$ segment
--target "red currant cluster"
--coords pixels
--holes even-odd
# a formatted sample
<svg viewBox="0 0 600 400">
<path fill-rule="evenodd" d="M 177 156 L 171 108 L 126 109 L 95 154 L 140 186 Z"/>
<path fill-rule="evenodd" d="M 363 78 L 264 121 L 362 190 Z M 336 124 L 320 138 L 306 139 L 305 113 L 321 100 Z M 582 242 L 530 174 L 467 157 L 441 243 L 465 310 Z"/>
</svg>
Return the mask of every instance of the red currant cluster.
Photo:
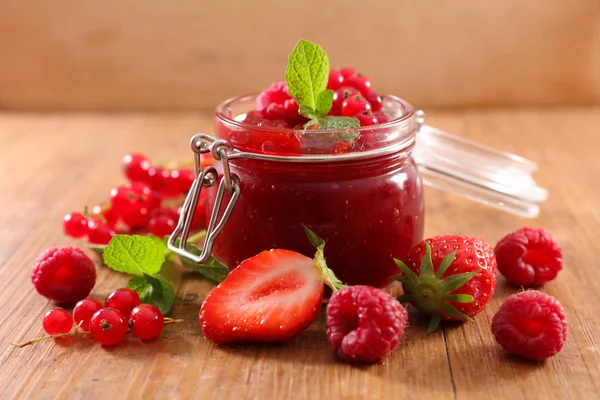
<svg viewBox="0 0 600 400">
<path fill-rule="evenodd" d="M 64 230 L 66 234 L 74 238 L 81 238 L 86 237 L 90 244 L 106 245 L 116 233 L 149 233 L 158 237 L 164 237 L 172 232 L 178 220 L 180 209 L 178 200 L 187 194 L 194 180 L 194 171 L 190 168 L 176 168 L 170 169 L 152 165 L 149 159 L 141 154 L 128 154 L 123 159 L 122 165 L 124 174 L 130 182 L 111 189 L 109 202 L 93 207 L 90 214 L 85 213 L 73 212 L 66 215 L 64 221 Z M 193 220 L 192 228 L 201 228 L 204 223 L 204 198 L 200 198 Z M 205 162 L 210 165 L 210 160 Z"/>
<path fill-rule="evenodd" d="M 329 114 L 339 116 L 354 117 L 358 118 L 362 126 L 369 126 L 387 122 L 389 121 L 389 117 L 382 111 L 383 101 L 381 96 L 372 90 L 370 80 L 366 77 L 357 73 L 355 69 L 348 67 L 338 70 L 330 70 L 329 78 L 327 89 L 334 90 L 334 98 L 332 108 Z"/>
<path fill-rule="evenodd" d="M 93 339 L 102 345 L 109 346 L 120 343 L 124 339 L 129 328 L 134 335 L 143 340 L 151 340 L 158 337 L 166 323 L 181 322 L 169 318 L 165 318 L 158 308 L 150 304 L 142 304 L 139 295 L 133 290 L 126 288 L 121 288 L 110 293 L 103 304 L 96 299 L 86 298 L 78 302 L 73 309 L 72 315 L 66 310 L 62 308 L 55 308 L 47 312 L 43 320 L 43 327 L 46 333 L 51 336 L 32 340 L 21 345 L 22 346 L 34 343 L 43 339 L 90 334 Z M 75 323 L 76 329 L 72 330 Z"/>
</svg>

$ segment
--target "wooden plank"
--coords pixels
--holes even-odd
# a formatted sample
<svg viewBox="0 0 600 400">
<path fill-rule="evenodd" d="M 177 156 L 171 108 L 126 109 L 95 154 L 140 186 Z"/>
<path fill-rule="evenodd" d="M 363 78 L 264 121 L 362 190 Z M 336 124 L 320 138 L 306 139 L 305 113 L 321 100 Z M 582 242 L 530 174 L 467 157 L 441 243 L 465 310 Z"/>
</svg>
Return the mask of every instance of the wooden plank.
<svg viewBox="0 0 600 400">
<path fill-rule="evenodd" d="M 436 1 L 405 2 L 382 0 L 365 6 L 361 0 L 346 0 L 343 7 L 314 0 L 299 2 L 263 1 L 259 7 L 245 0 L 218 2 L 139 0 L 123 1 L 65 0 L 58 3 L 41 0 L 2 0 L 0 8 L 0 108 L 61 110 L 210 109 L 224 98 L 261 90 L 274 80 L 282 80 L 288 54 L 299 38 L 314 40 L 328 49 L 333 66 L 353 65 L 372 79 L 376 88 L 385 93 L 398 93 L 422 107 L 490 106 L 556 104 L 598 104 L 600 100 L 600 6 L 596 0 L 571 0 L 566 8 L 564 0 L 498 1 L 489 0 L 440 2 Z"/>
<path fill-rule="evenodd" d="M 491 318 L 506 296 L 516 291 L 501 278 L 494 299 L 474 323 L 445 327 L 443 331 L 426 336 L 422 322 L 412 322 L 398 350 L 381 365 L 357 367 L 338 362 L 327 343 L 322 319 L 293 341 L 284 345 L 215 347 L 203 339 L 196 319 L 199 307 L 212 285 L 188 273 L 178 272 L 177 298 L 174 315 L 185 320 L 181 325 L 168 327 L 159 341 L 143 344 L 133 339 L 112 349 L 104 349 L 85 339 L 63 344 L 46 343 L 22 349 L 11 348 L 9 343 L 41 335 L 41 316 L 53 306 L 34 292 L 29 281 L 30 266 L 39 253 L 49 246 L 76 242 L 65 239 L 60 231 L 62 216 L 69 211 L 105 198 L 111 187 L 122 181 L 118 164 L 123 153 L 137 149 L 159 160 L 188 156 L 188 137 L 200 130 L 210 130 L 211 118 L 193 114 L 0 114 L 0 209 L 0 307 L 6 313 L 0 332 L 0 399 L 40 398 L 146 398 L 311 399 L 324 398 L 357 399 L 401 398 L 414 399 L 590 399 L 600 397 L 600 355 L 596 338 L 600 335 L 600 327 L 593 322 L 600 305 L 600 273 L 594 265 L 599 253 L 597 238 L 600 234 L 600 192 L 597 187 L 600 109 L 556 109 L 552 110 L 430 112 L 427 122 L 506 151 L 515 151 L 542 164 L 537 181 L 550 190 L 550 197 L 539 219 L 532 221 L 508 215 L 431 188 L 427 189 L 427 236 L 448 233 L 476 235 L 494 243 L 505 233 L 527 223 L 549 228 L 562 244 L 565 254 L 565 272 L 543 289 L 561 301 L 569 315 L 570 337 L 562 353 L 545 364 L 530 363 L 504 355 L 488 330 Z M 93 294 L 100 298 L 126 281 L 126 277 L 101 268 Z"/>
</svg>

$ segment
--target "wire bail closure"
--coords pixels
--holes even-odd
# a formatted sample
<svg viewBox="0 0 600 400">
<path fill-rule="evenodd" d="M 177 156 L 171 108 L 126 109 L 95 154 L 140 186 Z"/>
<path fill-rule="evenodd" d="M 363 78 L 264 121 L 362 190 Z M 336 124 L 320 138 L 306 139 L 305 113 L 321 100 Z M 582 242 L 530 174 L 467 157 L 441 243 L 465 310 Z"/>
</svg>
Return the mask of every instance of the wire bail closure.
<svg viewBox="0 0 600 400">
<path fill-rule="evenodd" d="M 214 241 L 225 225 L 231 214 L 240 194 L 240 182 L 238 176 L 230 173 L 228 152 L 233 149 L 227 141 L 215 138 L 206 134 L 200 133 L 193 136 L 191 140 L 191 147 L 194 152 L 195 173 L 196 177 L 184 202 L 176 228 L 169 237 L 167 244 L 169 249 L 179 255 L 190 259 L 197 263 L 206 263 L 210 258 Z M 202 251 L 200 255 L 196 255 L 189 251 L 186 246 L 189 236 L 192 222 L 202 188 L 214 186 L 218 180 L 218 174 L 215 168 L 211 166 L 201 168 L 201 155 L 210 152 L 215 161 L 221 161 L 223 169 L 223 177 L 219 183 L 214 205 L 212 210 Z M 218 217 L 225 190 L 231 197 L 222 216 L 217 224 Z M 181 236 L 180 242 L 176 240 Z"/>
</svg>

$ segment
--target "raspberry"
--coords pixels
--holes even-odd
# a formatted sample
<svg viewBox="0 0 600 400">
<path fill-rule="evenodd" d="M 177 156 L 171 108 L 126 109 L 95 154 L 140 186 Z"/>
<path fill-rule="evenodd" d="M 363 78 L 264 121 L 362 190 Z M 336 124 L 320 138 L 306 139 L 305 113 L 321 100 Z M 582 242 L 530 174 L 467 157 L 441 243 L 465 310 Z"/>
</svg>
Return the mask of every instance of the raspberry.
<svg viewBox="0 0 600 400">
<path fill-rule="evenodd" d="M 65 234 L 74 238 L 80 238 L 86 236 L 88 232 L 88 222 L 87 218 L 78 212 L 68 213 L 64 218 L 63 226 Z"/>
<path fill-rule="evenodd" d="M 365 98 L 361 95 L 353 95 L 343 101 L 340 110 L 342 116 L 353 117 L 360 113 L 367 111 L 371 112 L 371 106 Z"/>
<path fill-rule="evenodd" d="M 292 98 L 285 82 L 276 82 L 257 96 L 255 109 L 260 112 L 262 116 L 270 120 L 277 120 L 281 119 L 286 120 L 292 120 L 298 117 L 298 105 Z"/>
<path fill-rule="evenodd" d="M 326 324 L 329 341 L 339 357 L 350 362 L 364 362 L 368 363 L 378 361 L 396 348 L 400 338 L 404 332 L 408 316 L 406 310 L 394 297 L 379 289 L 368 286 L 357 285 L 344 288 L 332 295 L 327 308 Z"/>
<path fill-rule="evenodd" d="M 145 156 L 141 154 L 127 154 L 122 161 L 122 165 L 125 176 L 132 182 L 139 181 L 144 182 L 148 180 L 148 172 L 151 167 L 150 160 Z"/>
<path fill-rule="evenodd" d="M 375 117 L 377 117 L 379 125 L 390 121 L 390 119 L 387 114 L 380 110 L 381 111 L 376 111 L 372 110 Z"/>
<path fill-rule="evenodd" d="M 336 90 L 343 84 L 344 80 L 344 78 L 340 71 L 331 69 L 330 71 L 328 80 L 327 89 Z"/>
<path fill-rule="evenodd" d="M 493 318 L 491 329 L 497 341 L 507 352 L 516 354 L 535 360 L 543 360 L 555 355 L 561 350 L 567 337 L 568 325 L 567 319 L 563 308 L 557 300 L 551 296 L 535 290 L 529 290 L 509 296 Z"/>
<path fill-rule="evenodd" d="M 43 319 L 43 327 L 45 332 L 49 335 L 65 334 L 70 332 L 73 326 L 73 317 L 64 309 L 59 307 L 51 310 L 46 313 Z"/>
<path fill-rule="evenodd" d="M 519 286 L 538 286 L 554 279 L 562 268 L 562 254 L 560 246 L 556 243 L 551 234 L 540 228 L 525 227 L 507 235 L 496 245 L 495 250 L 499 271 L 510 282 Z"/>
<path fill-rule="evenodd" d="M 152 340 L 159 336 L 164 326 L 164 320 L 163 315 L 157 307 L 149 304 L 141 304 L 133 309 L 131 313 L 129 323 L 135 336 L 143 340 Z"/>
<path fill-rule="evenodd" d="M 354 75 L 344 80 L 344 84 L 355 88 L 359 90 L 364 97 L 371 91 L 371 84 L 370 80 L 366 77 L 361 75 Z"/>
<path fill-rule="evenodd" d="M 88 296 L 95 283 L 96 277 L 96 273 L 95 266 L 91 259 L 80 249 L 72 246 L 65 246 L 63 247 L 53 247 L 48 249 L 41 254 L 36 261 L 32 273 L 32 282 L 38 293 L 46 297 L 59 303 L 72 304 Z"/>
<path fill-rule="evenodd" d="M 110 346 L 120 343 L 125 337 L 128 326 L 126 319 L 120 311 L 110 308 L 103 308 L 95 313 L 90 320 L 90 332 L 94 340 L 105 346 Z"/>
</svg>

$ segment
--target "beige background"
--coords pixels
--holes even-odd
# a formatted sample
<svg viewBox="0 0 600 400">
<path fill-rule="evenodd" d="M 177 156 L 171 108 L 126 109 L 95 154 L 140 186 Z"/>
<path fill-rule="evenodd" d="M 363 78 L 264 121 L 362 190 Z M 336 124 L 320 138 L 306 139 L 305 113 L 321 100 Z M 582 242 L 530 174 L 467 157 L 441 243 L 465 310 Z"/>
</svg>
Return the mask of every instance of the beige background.
<svg viewBox="0 0 600 400">
<path fill-rule="evenodd" d="M 137 0 L 0 0 L 0 107 L 12 109 L 209 109 L 226 97 L 259 90 L 274 80 L 282 79 L 288 54 L 300 37 L 315 41 L 328 50 L 333 66 L 353 65 L 369 76 L 380 91 L 401 95 L 420 107 L 439 107 L 600 104 L 600 0 L 520 0 L 336 1 L 314 0 L 293 1 L 271 0 L 267 1 Z"/>
</svg>

